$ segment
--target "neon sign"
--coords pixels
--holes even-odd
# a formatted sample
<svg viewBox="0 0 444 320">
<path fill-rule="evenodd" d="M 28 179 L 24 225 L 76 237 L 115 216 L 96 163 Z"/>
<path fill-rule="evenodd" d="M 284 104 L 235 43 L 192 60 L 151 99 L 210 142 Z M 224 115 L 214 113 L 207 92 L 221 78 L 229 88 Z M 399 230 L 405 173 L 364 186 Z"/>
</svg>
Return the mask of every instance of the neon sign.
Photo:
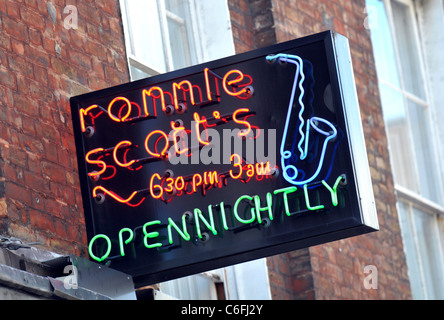
<svg viewBox="0 0 444 320">
<path fill-rule="evenodd" d="M 308 191 L 307 185 L 303 186 L 303 203 L 298 205 L 297 211 L 290 210 L 290 206 L 289 195 L 297 193 L 298 187 L 289 187 L 272 191 L 266 194 L 266 205 L 262 208 L 260 196 L 256 195 L 252 196 L 247 195 L 243 195 L 238 198 L 233 205 L 233 214 L 236 221 L 242 224 L 249 225 L 271 224 L 274 219 L 273 202 L 280 196 L 285 209 L 285 215 L 289 217 L 305 212 L 308 210 L 313 211 L 325 209 L 324 205 L 319 203 L 315 204 L 310 199 L 310 194 L 319 192 L 319 190 L 314 190 Z M 213 236 L 217 236 L 219 232 L 228 231 L 234 232 L 237 230 L 228 226 L 228 220 L 224 202 L 219 202 L 221 203 L 208 205 L 208 213 L 206 217 L 200 208 L 193 208 L 191 215 L 198 238 L 200 239 L 204 238 L 202 230 L 203 227 L 211 231 Z M 186 221 L 191 217 L 184 214 L 182 217 L 182 225 L 177 225 L 169 216 L 167 219 L 168 223 L 167 234 L 168 243 L 154 242 L 156 238 L 160 238 L 160 233 L 156 231 L 148 232 L 147 228 L 151 226 L 158 226 L 162 222 L 158 220 L 146 222 L 142 228 L 144 236 L 143 241 L 143 245 L 148 249 L 158 248 L 165 246 L 173 245 L 175 241 L 173 237 L 174 231 L 183 241 L 191 241 L 189 227 Z M 109 256 L 113 245 L 111 239 L 106 235 L 98 235 L 93 238 L 89 244 L 89 253 L 93 260 L 100 261 L 106 260 Z M 125 247 L 135 240 L 134 234 L 137 232 L 125 227 L 120 230 L 118 234 L 118 244 L 121 257 L 125 256 Z M 339 205 L 338 194 L 338 184 L 345 181 L 345 177 L 339 175 L 333 187 L 329 186 L 324 180 L 317 188 L 325 187 L 331 194 L 331 204 L 334 208 Z M 93 248 L 94 244 L 101 239 L 105 239 L 105 253 L 100 257 L 95 254 Z M 241 217 L 241 208 L 243 201 L 250 210 L 249 217 Z M 216 210 L 220 216 L 220 225 L 216 226 L 214 217 Z M 129 233 L 128 238 L 124 239 L 121 235 L 125 232 Z M 265 217 L 261 213 L 265 211 Z M 149 243 L 147 239 L 153 239 Z"/>
<path fill-rule="evenodd" d="M 71 103 L 90 258 L 132 275 L 138 286 L 183 276 L 223 266 L 375 230 L 377 228 L 360 121 L 351 68 L 346 57 L 348 50 L 343 37 L 327 32 L 275 46 L 72 98 Z"/>
</svg>

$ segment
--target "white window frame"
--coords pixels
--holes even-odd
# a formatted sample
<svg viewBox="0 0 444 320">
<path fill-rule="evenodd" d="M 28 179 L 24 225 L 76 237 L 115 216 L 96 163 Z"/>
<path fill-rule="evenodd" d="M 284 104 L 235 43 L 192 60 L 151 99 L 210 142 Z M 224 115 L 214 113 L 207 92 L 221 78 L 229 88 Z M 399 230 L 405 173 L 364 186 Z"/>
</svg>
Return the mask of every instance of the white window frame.
<svg viewBox="0 0 444 320">
<path fill-rule="evenodd" d="M 433 132 L 438 132 L 437 123 L 433 121 L 434 113 L 434 108 L 430 85 L 430 78 L 427 71 L 427 61 L 425 61 L 424 43 L 421 40 L 419 28 L 422 28 L 416 18 L 416 13 L 418 9 L 419 3 L 411 0 L 381 0 L 384 4 L 386 12 L 394 48 L 396 64 L 400 82 L 401 89 L 386 81 L 379 79 L 379 85 L 384 86 L 401 94 L 406 108 L 409 100 L 423 108 L 427 111 L 428 122 L 432 128 Z M 416 192 L 396 183 L 395 180 L 395 188 L 398 204 L 398 210 L 400 217 L 401 229 L 403 229 L 402 219 L 407 219 L 409 225 L 412 230 L 404 230 L 403 235 L 409 237 L 408 241 L 412 241 L 416 257 L 421 257 L 421 247 L 419 238 L 424 236 L 431 237 L 437 248 L 434 257 L 435 265 L 441 265 L 441 273 L 444 273 L 444 206 L 428 199 L 421 195 L 420 192 Z M 424 90 L 425 98 L 423 99 L 412 93 L 407 91 L 404 78 L 396 33 L 397 32 L 394 24 L 392 6 L 392 2 L 397 2 L 405 5 L 409 8 L 410 16 L 415 19 L 413 36 L 415 44 L 419 57 L 420 68 L 424 82 Z M 419 274 L 411 274 L 412 270 L 409 270 L 409 275 L 411 282 L 416 284 L 412 288 L 413 298 L 430 299 L 443 298 L 443 296 L 437 296 L 433 293 L 433 289 L 427 284 L 426 275 L 431 270 L 427 270 L 425 264 L 429 263 L 420 258 L 414 261 L 415 265 L 415 270 L 418 269 Z M 415 222 L 414 209 L 419 210 L 433 219 L 433 226 L 427 235 L 419 234 Z M 439 137 L 433 137 L 431 154 L 436 160 L 440 159 Z M 408 128 L 409 140 L 413 141 L 409 112 L 406 112 L 406 119 Z M 440 199 L 444 198 L 442 179 L 437 179 Z M 443 168 L 439 161 L 435 161 L 438 167 L 436 170 L 440 177 L 442 177 Z M 418 177 L 418 165 L 414 156 L 413 158 L 415 171 L 414 173 Z M 437 275 L 436 283 L 443 283 L 444 279 L 444 275 Z M 407 239 L 403 238 L 405 247 Z M 407 210 L 400 209 L 402 206 Z"/>
<path fill-rule="evenodd" d="M 437 278 L 431 286 L 427 284 L 426 275 L 431 272 L 423 265 L 427 262 L 420 258 L 412 262 L 417 264 L 419 274 L 414 274 L 409 269 L 409 275 L 410 279 L 418 283 L 417 279 L 419 278 L 419 284 L 412 285 L 412 290 L 413 298 L 420 299 L 444 299 L 444 293 L 436 293 L 436 284 L 444 283 L 444 231 L 444 207 L 440 206 L 435 203 L 428 200 L 405 188 L 398 186 L 396 192 L 398 203 L 398 210 L 401 204 L 407 207 L 406 211 L 402 213 L 407 220 L 412 229 L 408 236 L 412 238 L 416 257 L 421 257 L 421 247 L 419 238 L 424 235 L 419 234 L 415 221 L 414 210 L 415 208 L 428 215 L 433 221 L 433 225 L 432 229 L 428 231 L 427 237 L 431 238 L 437 249 L 434 256 L 435 264 L 441 266 L 441 274 L 434 274 Z"/>
<path fill-rule="evenodd" d="M 436 128 L 436 123 L 432 118 L 431 102 L 430 93 L 430 89 L 428 85 L 424 85 L 425 95 L 425 99 L 423 99 L 405 89 L 404 78 L 401 62 L 400 63 L 399 47 L 397 41 L 396 32 L 393 20 L 393 15 L 391 3 L 396 2 L 402 3 L 408 7 L 412 18 L 416 9 L 412 0 L 383 0 L 387 13 L 394 48 L 395 56 L 401 89 L 388 82 L 381 79 L 378 80 L 379 84 L 397 92 L 403 96 L 404 105 L 408 108 L 408 102 L 409 100 L 426 109 L 427 113 L 428 121 L 433 128 L 434 133 L 439 131 Z M 414 38 L 416 47 L 419 54 L 420 68 L 425 84 L 429 80 L 426 70 L 423 51 L 419 35 L 418 25 L 415 22 L 414 27 Z M 437 140 L 432 138 L 432 148 L 433 152 L 432 156 L 436 159 L 440 159 L 438 154 L 439 146 Z M 419 193 L 412 192 L 409 190 L 409 198 L 416 194 L 418 202 L 425 200 L 431 202 Z M 398 193 L 402 193 L 408 189 L 399 185 L 395 182 L 395 188 Z M 444 198 L 443 185 L 440 183 L 441 179 L 438 179 L 439 194 Z M 416 178 L 419 174 L 417 171 L 418 165 L 415 158 L 413 157 Z M 410 129 L 411 127 L 409 115 L 407 112 L 407 124 Z M 435 161 L 439 167 L 437 171 L 443 172 L 439 161 Z M 413 141 L 412 133 L 409 129 L 409 140 Z"/>
<path fill-rule="evenodd" d="M 194 2 L 191 0 L 185 0 L 187 4 L 190 14 L 190 21 L 192 32 L 185 30 L 184 19 L 166 9 L 164 0 L 155 0 L 160 21 L 160 25 L 165 62 L 167 72 L 175 70 L 173 63 L 173 57 L 170 45 L 169 31 L 168 28 L 167 19 L 171 19 L 183 25 L 183 32 L 185 33 L 187 38 L 192 37 L 192 41 L 195 47 L 194 49 L 198 63 L 203 61 L 200 35 L 202 31 L 199 23 L 197 23 L 198 19 Z M 132 53 L 133 43 L 131 31 L 124 27 L 124 33 L 128 65 L 134 67 L 151 76 L 160 74 L 165 72 L 154 67 L 147 61 L 142 58 L 137 56 Z M 127 9 L 129 0 L 120 0 L 120 5 L 123 25 L 127 27 L 129 18 Z M 129 68 L 131 79 L 135 80 L 135 76 L 132 73 L 131 68 Z"/>
<path fill-rule="evenodd" d="M 179 298 L 187 300 L 193 300 L 197 299 L 206 300 L 216 300 L 227 297 L 228 292 L 226 284 L 227 281 L 224 269 L 212 270 L 214 271 L 204 272 L 199 274 L 165 282 L 159 284 L 159 290 L 162 294 L 161 296 L 163 300 L 175 299 Z M 222 285 L 224 290 L 223 297 L 219 296 L 220 292 L 216 289 L 217 284 Z"/>
<path fill-rule="evenodd" d="M 419 35 L 418 24 L 415 19 L 414 28 L 414 32 L 413 36 L 417 51 L 419 55 L 419 60 L 422 79 L 424 79 L 425 85 L 424 84 L 425 99 L 423 99 L 405 89 L 405 82 L 402 68 L 398 42 L 396 34 L 396 29 L 393 20 L 392 2 L 397 2 L 406 5 L 409 9 L 410 15 L 415 18 L 415 11 L 416 9 L 412 0 L 383 0 L 386 9 L 395 53 L 395 57 L 400 80 L 401 89 L 383 80 L 379 80 L 380 84 L 398 92 L 403 95 L 404 104 L 408 109 L 408 101 L 411 101 L 426 109 L 428 120 L 432 127 L 434 132 L 437 132 L 436 128 L 436 124 L 433 120 L 430 105 L 430 89 L 427 83 L 429 79 L 427 75 L 422 47 Z M 436 139 L 432 139 L 432 147 L 434 159 L 439 159 L 438 151 L 439 149 Z M 418 170 L 418 165 L 415 157 L 413 157 L 415 176 L 419 176 Z M 443 198 L 443 185 L 440 183 L 441 179 L 438 179 L 439 194 Z M 397 185 L 395 180 L 395 188 L 401 193 L 406 189 L 401 186 Z M 408 111 L 406 115 L 408 128 L 411 128 L 411 123 Z M 412 132 L 410 129 L 408 133 L 410 141 L 413 141 Z M 425 199 L 418 192 L 418 200 Z M 440 165 L 440 161 L 435 161 L 438 166 Z M 443 172 L 440 168 L 438 172 Z"/>
</svg>

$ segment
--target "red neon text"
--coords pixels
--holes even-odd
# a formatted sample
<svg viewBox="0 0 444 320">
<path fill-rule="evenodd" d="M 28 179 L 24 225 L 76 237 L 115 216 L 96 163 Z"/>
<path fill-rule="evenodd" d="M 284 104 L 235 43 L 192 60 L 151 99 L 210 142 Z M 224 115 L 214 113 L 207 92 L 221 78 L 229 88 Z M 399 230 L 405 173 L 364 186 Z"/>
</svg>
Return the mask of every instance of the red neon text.
<svg viewBox="0 0 444 320">
<path fill-rule="evenodd" d="M 198 106 L 220 102 L 219 80 L 222 82 L 223 91 L 228 95 L 242 99 L 246 99 L 250 97 L 248 93 L 251 85 L 253 81 L 252 77 L 238 70 L 230 70 L 222 77 L 213 72 L 209 68 L 204 68 L 204 76 L 205 90 L 202 90 L 198 85 L 194 85 L 188 80 L 183 80 L 179 82 L 173 82 L 171 88 L 171 92 L 165 90 L 158 86 L 154 86 L 141 91 L 144 115 L 138 104 L 123 96 L 119 96 L 110 101 L 106 108 L 94 105 L 79 110 L 80 122 L 82 132 L 86 132 L 86 116 L 90 116 L 90 124 L 94 126 L 94 120 L 103 113 L 107 113 L 109 118 L 113 121 L 123 123 L 137 120 L 138 118 L 147 119 L 155 118 L 158 116 L 157 111 L 159 104 L 162 111 L 167 115 L 172 115 L 175 111 L 181 113 L 190 106 Z M 94 115 L 91 111 L 98 108 L 101 111 Z"/>
</svg>

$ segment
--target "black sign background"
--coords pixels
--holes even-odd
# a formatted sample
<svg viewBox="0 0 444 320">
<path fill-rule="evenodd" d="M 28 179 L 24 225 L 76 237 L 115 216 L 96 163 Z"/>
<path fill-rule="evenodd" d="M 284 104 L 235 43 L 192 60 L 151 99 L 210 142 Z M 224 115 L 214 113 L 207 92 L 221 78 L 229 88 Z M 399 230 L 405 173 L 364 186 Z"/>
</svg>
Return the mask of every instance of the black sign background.
<svg viewBox="0 0 444 320">
<path fill-rule="evenodd" d="M 112 252 L 106 261 L 109 266 L 132 275 L 137 286 L 164 281 L 220 267 L 368 232 L 375 231 L 374 227 L 365 225 L 357 188 L 355 167 L 352 157 L 344 108 L 344 99 L 341 87 L 332 32 L 324 32 L 319 34 L 157 76 L 71 98 L 71 104 L 88 241 L 98 234 L 108 235 L 112 242 Z M 266 55 L 279 53 L 297 55 L 312 65 L 311 91 L 306 93 L 304 103 L 313 105 L 312 114 L 334 123 L 339 135 L 327 148 L 325 164 L 319 175 L 307 188 L 311 204 L 325 204 L 324 210 L 306 210 L 303 186 L 298 186 L 298 191 L 289 196 L 290 209 L 294 214 L 290 216 L 285 214 L 282 194 L 273 196 L 273 220 L 269 223 L 243 224 L 233 218 L 232 209 L 237 199 L 244 195 L 259 195 L 263 208 L 266 204 L 266 193 L 291 186 L 283 177 L 281 172 L 275 177 L 246 183 L 228 178 L 226 187 L 208 189 L 203 196 L 202 191 L 174 198 L 167 203 L 153 198 L 148 194 L 140 206 L 133 207 L 117 202 L 107 195 L 104 202 L 99 205 L 92 195 L 93 188 L 100 185 L 127 199 L 133 191 L 146 189 L 153 174 L 157 173 L 162 176 L 167 169 L 173 170 L 175 176 L 188 176 L 206 171 L 226 172 L 233 168 L 233 164 L 197 164 L 173 165 L 168 161 L 158 161 L 145 164 L 141 170 L 134 171 L 116 166 L 116 175 L 113 179 L 93 181 L 87 173 L 98 168 L 85 163 L 86 153 L 97 148 L 111 148 L 121 141 L 128 140 L 140 147 L 131 149 L 129 159 L 140 159 L 149 156 L 143 147 L 146 136 L 154 130 L 162 130 L 167 134 L 171 131 L 170 121 L 181 119 L 186 129 L 191 129 L 194 111 L 210 119 L 217 110 L 222 115 L 231 114 L 239 108 L 247 108 L 256 113 L 247 120 L 266 134 L 268 129 L 276 129 L 276 166 L 281 166 L 279 151 L 295 73 L 295 64 L 267 63 Z M 186 113 L 167 116 L 158 110 L 157 118 L 125 124 L 113 121 L 105 114 L 94 120 L 94 134 L 88 138 L 80 129 L 79 109 L 94 105 L 107 106 L 115 97 L 122 96 L 142 106 L 142 90 L 156 85 L 171 93 L 172 83 L 186 80 L 205 89 L 204 67 L 222 76 L 230 70 L 237 69 L 253 78 L 254 96 L 244 100 L 226 94 L 220 85 L 220 103 L 203 106 L 187 106 Z M 200 241 L 196 235 L 195 221 L 189 221 L 187 228 L 192 240 L 184 242 L 173 228 L 174 245 L 168 246 L 167 226 L 169 217 L 181 228 L 183 212 L 199 209 L 208 218 L 208 205 L 216 205 L 224 202 L 230 230 L 223 230 L 218 207 L 213 207 L 218 234 L 213 236 L 201 222 L 201 226 L 210 236 L 206 242 Z M 147 249 L 143 244 L 142 227 L 146 222 L 160 220 L 162 224 L 148 230 L 160 232 L 160 236 L 149 241 L 163 243 L 161 248 Z M 338 187 L 339 206 L 332 206 L 330 192 L 320 183 L 323 178 L 331 187 L 340 175 L 345 175 L 346 183 Z M 135 230 L 135 239 L 125 246 L 125 257 L 119 254 L 118 234 L 123 227 Z M 302 166 L 305 172 L 313 172 L 316 168 L 316 148 L 312 148 L 313 158 Z M 217 130 L 243 128 L 238 123 L 230 122 L 213 128 Z M 97 240 L 93 249 L 98 256 L 106 250 L 105 242 Z M 290 132 L 297 134 L 298 119 L 294 119 Z M 248 215 L 251 206 L 243 205 L 244 214 Z M 262 215 L 265 219 L 268 214 L 263 211 Z"/>
</svg>

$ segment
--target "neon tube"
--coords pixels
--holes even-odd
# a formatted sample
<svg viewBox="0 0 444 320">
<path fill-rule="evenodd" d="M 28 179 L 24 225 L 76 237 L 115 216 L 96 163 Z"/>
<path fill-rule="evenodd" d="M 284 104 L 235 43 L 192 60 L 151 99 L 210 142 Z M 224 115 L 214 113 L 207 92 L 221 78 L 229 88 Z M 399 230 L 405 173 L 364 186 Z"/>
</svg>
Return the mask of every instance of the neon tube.
<svg viewBox="0 0 444 320">
<path fill-rule="evenodd" d="M 132 110 L 131 103 L 127 98 L 123 97 L 116 97 L 109 103 L 108 108 L 108 114 L 111 119 L 117 122 L 122 122 L 126 120 L 130 115 Z M 117 117 L 112 114 L 111 109 L 114 104 L 117 101 L 124 101 L 128 107 L 128 111 L 126 115 L 124 117 L 120 118 Z M 122 108 L 126 105 L 124 105 L 120 108 Z"/>
<path fill-rule="evenodd" d="M 104 151 L 104 149 L 102 148 L 96 148 L 98 149 L 94 149 L 88 152 L 85 157 L 85 161 L 90 164 L 93 164 L 104 167 L 99 171 L 97 172 L 92 172 L 88 173 L 88 176 L 92 177 L 101 175 L 102 174 L 106 171 L 107 166 L 105 162 L 100 160 L 90 160 L 89 158 L 91 154 L 96 153 L 100 153 Z"/>
<path fill-rule="evenodd" d="M 115 147 L 113 151 L 113 156 L 115 163 L 122 167 L 126 167 L 130 166 L 135 163 L 135 160 L 131 160 L 130 162 L 124 163 L 120 162 L 117 158 L 117 151 L 121 145 L 131 146 L 133 144 L 129 141 L 125 140 L 118 143 Z"/>
<path fill-rule="evenodd" d="M 146 228 L 153 225 L 160 225 L 161 223 L 161 221 L 160 220 L 156 220 L 154 221 L 148 222 L 144 224 L 142 229 L 143 229 L 144 236 L 143 238 L 144 246 L 148 249 L 160 247 L 162 246 L 162 243 L 160 243 L 148 244 L 148 239 L 150 239 L 155 238 L 159 236 L 159 232 L 147 232 Z"/>
<path fill-rule="evenodd" d="M 260 197 L 256 195 L 256 196 L 252 197 L 254 198 L 255 209 L 258 223 L 262 223 L 261 215 L 260 213 L 264 211 L 268 212 L 269 217 L 270 221 L 273 221 L 273 216 L 272 203 L 273 205 L 272 198 L 272 194 L 268 192 L 266 195 L 266 199 L 267 205 L 266 207 L 261 207 L 261 204 Z"/>
<path fill-rule="evenodd" d="M 203 185 L 202 184 L 202 180 L 203 182 L 202 176 L 199 174 L 194 174 L 192 180 L 192 188 L 193 192 L 196 192 L 197 190 L 197 186 Z"/>
<path fill-rule="evenodd" d="M 290 216 L 291 214 L 289 209 L 288 200 L 288 194 L 292 193 L 297 191 L 297 187 L 291 186 L 292 187 L 282 188 L 284 189 L 275 190 L 274 193 L 276 195 L 280 193 L 283 193 L 284 205 L 285 211 L 287 216 Z"/>
<path fill-rule="evenodd" d="M 237 109 L 233 114 L 233 120 L 235 123 L 244 125 L 248 128 L 246 132 L 239 131 L 238 134 L 240 137 L 247 136 L 251 131 L 251 126 L 249 122 L 247 121 L 238 120 L 236 116 L 240 113 L 247 112 L 251 111 L 247 108 L 239 108 L 241 109 Z"/>
<path fill-rule="evenodd" d="M 303 188 L 304 192 L 304 195 L 307 209 L 311 210 L 312 211 L 324 209 L 324 205 L 318 205 L 314 207 L 311 206 L 308 194 L 308 188 L 307 184 L 304 184 Z"/>
<path fill-rule="evenodd" d="M 84 132 L 86 131 L 86 129 L 84 117 L 85 116 L 93 109 L 98 108 L 100 107 L 97 105 L 92 105 L 85 109 L 82 108 L 79 110 L 80 120 L 81 131 Z"/>
<path fill-rule="evenodd" d="M 197 208 L 194 209 L 194 217 L 196 228 L 197 233 L 199 238 L 202 239 L 202 235 L 199 220 L 201 220 L 204 224 L 213 234 L 213 235 L 217 235 L 217 231 L 215 225 L 213 214 L 212 210 L 211 209 L 212 205 L 209 205 L 209 216 L 210 222 L 204 217 L 201 211 Z"/>
<path fill-rule="evenodd" d="M 103 234 L 99 234 L 95 236 L 91 239 L 91 240 L 88 247 L 88 251 L 91 258 L 99 262 L 100 262 L 106 259 L 110 254 L 112 246 L 111 241 L 109 237 Z M 107 250 L 105 254 L 103 256 L 99 257 L 98 257 L 93 253 L 92 248 L 95 241 L 101 238 L 102 238 L 106 240 L 107 246 Z"/>
<path fill-rule="evenodd" d="M 256 218 L 255 211 L 254 213 L 254 208 L 251 208 L 251 212 L 252 216 L 251 219 L 247 220 L 240 217 L 238 211 L 238 207 L 241 201 L 245 200 L 246 199 L 250 201 L 254 200 L 253 199 L 251 196 L 245 195 L 240 197 L 239 197 L 235 203 L 233 208 L 234 214 L 234 215 L 238 221 L 244 224 L 248 224 L 254 222 L 254 221 Z"/>
<path fill-rule="evenodd" d="M 119 244 L 120 252 L 121 256 L 125 256 L 124 248 L 124 244 L 128 244 L 129 243 L 133 240 L 134 236 L 134 234 L 132 230 L 128 228 L 124 228 L 119 231 Z M 124 241 L 123 240 L 123 232 L 129 232 L 130 234 L 129 238 Z"/>
<path fill-rule="evenodd" d="M 230 158 L 230 161 L 233 161 L 233 159 L 237 159 L 237 163 L 235 163 L 232 165 L 239 168 L 239 172 L 238 175 L 234 175 L 233 172 L 233 170 L 230 170 L 229 173 L 231 177 L 231 178 L 235 179 L 239 179 L 241 177 L 243 169 L 242 168 L 241 161 L 241 157 L 237 154 L 232 154 Z"/>
<path fill-rule="evenodd" d="M 274 62 L 278 60 L 294 64 L 296 67 L 295 75 L 286 118 L 280 151 L 281 157 L 281 162 L 284 179 L 288 182 L 294 185 L 303 185 L 309 183 L 315 179 L 319 174 L 323 164 L 328 143 L 337 137 L 337 131 L 334 125 L 329 121 L 319 117 L 313 117 L 305 121 L 303 114 L 305 107 L 303 101 L 305 91 L 303 85 L 305 78 L 303 70 L 303 61 L 299 56 L 279 53 L 281 54 L 271 55 L 266 57 L 267 62 Z M 315 172 L 310 178 L 303 180 L 297 180 L 299 173 L 297 167 L 291 164 L 286 164 L 286 160 L 290 159 L 293 151 L 285 150 L 285 143 L 287 139 L 289 125 L 292 118 L 291 113 L 292 113 L 296 90 L 299 85 L 300 93 L 298 100 L 300 108 L 298 117 L 300 121 L 299 132 L 301 137 L 298 144 L 298 148 L 300 152 L 299 160 L 303 160 L 307 157 L 308 151 L 310 132 L 310 126 L 319 133 L 327 137 L 324 141 L 319 162 Z M 319 128 L 316 122 L 322 122 L 332 130 L 328 132 Z M 304 124 L 306 126 L 304 134 Z M 304 143 L 304 149 L 302 146 Z"/>
<path fill-rule="evenodd" d="M 233 96 L 238 97 L 243 94 L 247 94 L 248 90 L 249 89 L 244 88 L 241 90 L 237 92 L 230 91 L 227 87 L 227 85 L 232 86 L 242 81 L 245 77 L 243 73 L 239 70 L 233 69 L 226 73 L 222 81 L 223 87 L 226 93 L 229 95 Z M 228 81 L 227 80 L 230 75 L 235 74 L 236 72 L 239 76 L 235 79 Z"/>
<path fill-rule="evenodd" d="M 160 158 L 166 155 L 169 146 L 169 142 L 167 134 L 160 130 L 154 130 L 148 134 L 145 140 L 145 148 L 147 152 L 151 155 L 155 157 Z M 162 137 L 163 137 L 165 141 L 165 146 L 159 155 L 155 149 L 156 152 L 152 152 L 149 148 L 148 143 L 152 135 L 154 135 L 155 134 L 160 134 L 162 139 Z M 157 147 L 157 143 L 156 141 L 156 145 Z"/>
<path fill-rule="evenodd" d="M 161 176 L 157 173 L 156 173 L 152 175 L 150 179 L 150 192 L 151 196 L 155 199 L 160 199 L 163 195 L 163 188 L 160 186 L 162 185 L 153 185 L 153 181 L 156 176 L 158 180 L 162 181 L 162 180 Z M 157 195 L 154 194 L 155 190 L 159 190 L 159 194 Z"/>
<path fill-rule="evenodd" d="M 203 141 L 201 138 L 201 131 L 199 130 L 200 124 L 204 124 L 203 125 L 206 131 L 206 127 L 207 119 L 204 117 L 202 117 L 202 120 L 197 112 L 196 111 L 193 115 L 195 123 L 195 125 L 197 136 L 199 143 L 203 144 L 204 145 L 208 145 L 211 143 L 208 141 Z M 208 135 L 207 136 L 208 138 Z"/>
<path fill-rule="evenodd" d="M 105 188 L 101 186 L 98 186 L 93 189 L 93 197 L 97 197 L 98 190 L 100 190 L 105 194 L 107 194 L 111 196 L 112 198 L 121 203 L 128 204 L 135 196 L 138 192 L 139 191 L 135 191 L 126 199 L 125 199 L 119 196 L 113 192 L 108 190 Z M 140 201 L 139 205 L 141 203 Z"/>
<path fill-rule="evenodd" d="M 148 96 L 152 97 L 153 103 L 153 110 L 154 116 L 158 117 L 157 116 L 157 112 L 156 99 L 161 99 L 161 108 L 164 113 L 166 110 L 166 106 L 165 102 L 164 91 L 159 87 L 155 86 L 153 87 L 152 87 L 148 90 L 144 89 L 142 92 L 144 108 L 144 113 L 145 111 L 146 116 L 149 116 L 148 106 L 146 97 Z M 153 95 L 152 93 L 155 89 L 156 90 L 160 93 L 159 94 L 158 96 Z"/>
<path fill-rule="evenodd" d="M 204 71 L 205 78 L 205 82 L 207 97 L 208 101 L 213 101 L 213 94 L 211 91 L 209 77 L 209 73 L 211 73 L 214 77 L 215 86 L 216 92 L 214 93 L 218 103 L 220 100 L 220 96 L 218 83 L 216 75 L 208 68 L 205 68 Z"/>
<path fill-rule="evenodd" d="M 341 176 L 339 176 L 335 182 L 335 183 L 332 189 L 324 180 L 322 180 L 322 184 L 328 189 L 331 195 L 332 201 L 333 206 L 337 206 L 338 204 L 337 188 L 340 182 L 342 181 L 343 177 Z"/>
<path fill-rule="evenodd" d="M 185 241 L 189 241 L 191 238 L 191 237 L 187 230 L 186 225 L 186 217 L 184 214 L 182 217 L 182 222 L 183 232 L 169 216 L 168 220 L 169 224 L 168 225 L 168 234 L 169 244 L 173 244 L 172 231 L 172 227 L 174 227 L 174 228 L 178 233 Z"/>
<path fill-rule="evenodd" d="M 173 89 L 174 105 L 177 111 L 178 109 L 179 111 L 179 103 L 178 99 L 177 92 L 178 89 L 182 89 L 185 96 L 185 92 L 190 92 L 190 97 L 191 105 L 194 105 L 195 103 L 194 98 L 193 87 L 189 80 L 184 80 L 179 83 L 180 84 L 174 83 L 173 84 Z M 188 86 L 188 90 L 181 87 L 184 85 L 186 85 Z"/>
</svg>

